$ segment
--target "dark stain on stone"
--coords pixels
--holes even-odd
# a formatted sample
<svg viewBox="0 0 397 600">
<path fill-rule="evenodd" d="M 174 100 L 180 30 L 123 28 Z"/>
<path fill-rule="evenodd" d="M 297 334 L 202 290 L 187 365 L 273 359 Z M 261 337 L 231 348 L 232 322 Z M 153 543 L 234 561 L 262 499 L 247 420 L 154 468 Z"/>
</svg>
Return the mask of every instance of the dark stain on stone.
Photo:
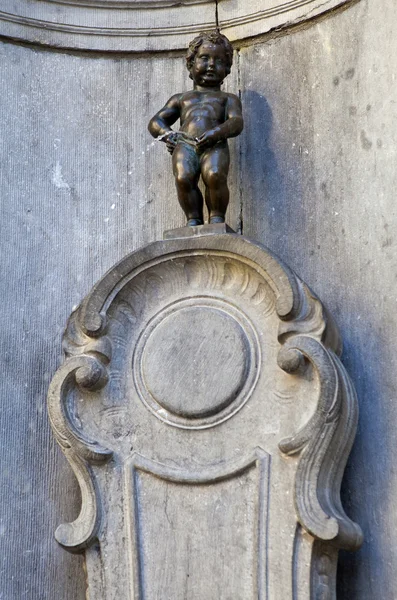
<svg viewBox="0 0 397 600">
<path fill-rule="evenodd" d="M 366 109 L 368 111 L 370 111 L 372 107 L 371 108 L 371 104 L 367 104 Z"/>
<path fill-rule="evenodd" d="M 382 140 L 381 139 L 377 139 L 377 146 L 378 148 L 382 148 L 383 144 Z"/>
<path fill-rule="evenodd" d="M 353 68 L 349 68 L 345 73 L 345 78 L 347 79 L 351 79 L 353 78 L 355 74 L 355 69 Z"/>
<path fill-rule="evenodd" d="M 387 239 L 382 242 L 382 248 L 386 248 L 391 246 L 392 244 L 392 238 L 388 237 Z"/>
<path fill-rule="evenodd" d="M 340 79 L 337 75 L 335 78 L 334 76 L 333 83 L 336 86 L 338 86 L 340 82 Z"/>
<path fill-rule="evenodd" d="M 330 199 L 330 194 L 328 190 L 326 182 L 322 182 L 320 186 L 321 191 L 323 192 L 324 196 L 327 201 Z"/>
<path fill-rule="evenodd" d="M 351 116 L 355 116 L 357 113 L 357 107 L 352 105 L 350 106 L 349 107 L 349 115 Z"/>
<path fill-rule="evenodd" d="M 364 150 L 370 150 L 372 146 L 372 141 L 368 139 L 364 130 L 362 130 L 360 136 L 361 140 L 361 144 Z"/>
</svg>

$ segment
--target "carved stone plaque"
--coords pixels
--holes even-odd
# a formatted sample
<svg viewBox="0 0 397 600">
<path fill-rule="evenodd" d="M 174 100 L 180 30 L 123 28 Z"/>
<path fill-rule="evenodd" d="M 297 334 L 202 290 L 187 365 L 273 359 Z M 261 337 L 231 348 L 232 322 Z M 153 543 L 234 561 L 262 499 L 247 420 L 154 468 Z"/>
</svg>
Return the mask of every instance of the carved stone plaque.
<svg viewBox="0 0 397 600">
<path fill-rule="evenodd" d="M 338 357 L 341 350 L 339 334 L 321 303 L 300 279 L 265 248 L 218 225 L 183 229 L 126 257 L 103 277 L 69 320 L 63 341 L 66 359 L 54 377 L 49 392 L 49 413 L 54 432 L 81 485 L 82 510 L 75 522 L 58 527 L 56 540 L 70 551 L 86 551 L 89 594 L 90 600 L 314 600 L 335 598 L 335 574 L 338 548 L 356 549 L 362 541 L 361 529 L 345 516 L 339 496 L 341 478 L 355 433 L 357 414 L 355 391 Z"/>
</svg>

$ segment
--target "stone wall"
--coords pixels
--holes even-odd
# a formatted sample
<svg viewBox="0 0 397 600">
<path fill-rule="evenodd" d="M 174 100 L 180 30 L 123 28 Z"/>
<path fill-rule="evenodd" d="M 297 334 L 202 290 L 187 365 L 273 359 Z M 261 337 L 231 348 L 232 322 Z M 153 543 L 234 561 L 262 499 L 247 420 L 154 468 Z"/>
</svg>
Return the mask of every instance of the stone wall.
<svg viewBox="0 0 397 600">
<path fill-rule="evenodd" d="M 76 483 L 50 432 L 45 400 L 48 383 L 60 361 L 62 329 L 71 310 L 109 267 L 129 252 L 162 236 L 162 231 L 184 224 L 176 200 L 167 152 L 146 133 L 147 120 L 172 93 L 190 86 L 181 54 L 104 55 L 61 51 L 17 44 L 1 41 L 0 79 L 4 95 L 0 115 L 2 136 L 1 159 L 3 310 L 1 410 L 3 465 L 0 475 L 2 572 L 0 578 L 0 597 L 8 600 L 35 599 L 84 600 L 85 584 L 81 560 L 58 548 L 52 536 L 58 523 L 77 516 L 79 501 Z M 397 21 L 397 7 L 392 0 L 384 0 L 381 11 L 373 0 L 362 1 L 299 27 L 236 44 L 235 65 L 227 85 L 230 90 L 240 90 L 245 110 L 246 130 L 232 146 L 230 226 L 263 243 L 282 258 L 319 294 L 336 318 L 345 340 L 344 362 L 355 383 L 361 406 L 359 431 L 344 481 L 344 501 L 349 515 L 363 527 L 366 543 L 356 555 L 341 554 L 339 574 L 339 598 L 356 600 L 394 597 L 397 556 L 394 538 L 397 516 L 393 501 L 397 487 L 392 451 L 397 426 L 396 389 L 397 360 L 395 351 L 397 284 L 397 221 L 395 208 L 397 115 L 395 96 L 397 58 L 394 25 Z"/>
</svg>

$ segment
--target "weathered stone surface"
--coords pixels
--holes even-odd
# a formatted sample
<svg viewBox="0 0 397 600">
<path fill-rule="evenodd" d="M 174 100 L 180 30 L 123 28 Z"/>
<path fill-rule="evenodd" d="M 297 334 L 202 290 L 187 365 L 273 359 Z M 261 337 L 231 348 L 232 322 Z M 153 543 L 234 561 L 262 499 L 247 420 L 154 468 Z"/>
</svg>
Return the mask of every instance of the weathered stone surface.
<svg viewBox="0 0 397 600">
<path fill-rule="evenodd" d="M 310 0 L 293 0 L 292 2 L 283 0 L 256 0 L 247 2 L 232 0 L 221 0 L 218 5 L 218 14 L 219 24 L 223 33 L 231 40 L 240 40 L 269 32 L 269 31 L 297 24 L 339 6 L 346 4 L 346 0 L 328 0 L 324 1 Z"/>
<path fill-rule="evenodd" d="M 183 225 L 169 169 L 169 157 L 160 144 L 152 146 L 144 127 L 156 108 L 177 89 L 189 89 L 181 56 L 113 59 L 83 54 L 77 56 L 4 43 L 0 44 L 0 75 L 3 92 L 0 116 L 2 137 L 0 181 L 2 209 L 2 364 L 0 425 L 2 450 L 0 547 L 2 559 L 0 589 L 5 599 L 82 600 L 86 593 L 81 561 L 58 548 L 52 534 L 60 519 L 71 520 L 78 514 L 80 500 L 73 475 L 54 443 L 44 411 L 48 381 L 60 363 L 60 338 L 68 315 L 99 277 L 127 253 L 162 236 L 162 231 Z M 394 453 L 397 379 L 396 336 L 396 187 L 397 116 L 395 98 L 397 4 L 392 0 L 362 2 L 304 30 L 300 30 L 237 54 L 228 87 L 244 93 L 246 132 L 240 136 L 233 165 L 244 159 L 244 170 L 230 173 L 231 197 L 228 220 L 234 229 L 266 244 L 295 269 L 320 295 L 335 316 L 345 338 L 343 360 L 357 388 L 361 406 L 358 435 L 344 481 L 344 502 L 349 515 L 363 526 L 366 539 L 360 552 L 343 555 L 339 562 L 339 599 L 360 600 L 395 597 L 397 564 Z M 152 187 L 144 187 L 145 170 L 152 174 Z"/>
<path fill-rule="evenodd" d="M 133 0 L 92 0 L 85 2 L 78 0 L 3 0 L 0 12 L 0 34 L 18 39 L 55 47 L 116 52 L 133 51 L 150 51 L 186 48 L 193 35 L 204 29 L 213 29 L 216 24 L 216 5 L 214 0 Z"/>
<path fill-rule="evenodd" d="M 339 498 L 340 481 L 356 428 L 357 410 L 355 392 L 337 356 L 341 348 L 337 330 L 319 302 L 306 286 L 266 249 L 236 234 L 199 234 L 151 244 L 126 257 L 106 274 L 71 316 L 64 337 L 65 361 L 53 378 L 47 398 L 52 428 L 81 485 L 82 503 L 80 515 L 73 523 L 61 525 L 56 532 L 57 541 L 72 552 L 87 549 L 88 597 L 96 600 L 162 598 L 202 600 L 221 598 L 315 600 L 321 597 L 335 598 L 337 548 L 358 549 L 362 540 L 361 529 L 345 516 Z"/>
<path fill-rule="evenodd" d="M 396 432 L 397 411 L 394 399 L 397 386 L 397 355 L 395 351 L 397 280 L 397 215 L 394 191 L 397 187 L 396 153 L 397 143 L 397 107 L 394 96 L 397 61 L 394 27 L 397 17 L 396 2 L 384 2 L 381 16 L 373 2 L 361 3 L 309 29 L 241 51 L 241 85 L 245 110 L 245 135 L 241 136 L 241 180 L 247 193 L 243 206 L 244 234 L 265 243 L 282 257 L 321 297 L 335 316 L 343 332 L 344 348 L 343 360 L 355 384 L 360 402 L 360 425 L 345 479 L 344 494 L 348 514 L 363 526 L 365 542 L 360 552 L 339 559 L 339 598 L 369 600 L 394 597 L 396 588 L 397 549 L 394 538 L 397 527 L 397 513 L 393 504 L 397 484 L 392 465 Z"/>
<path fill-rule="evenodd" d="M 87 1 L 79 0 L 3 0 L 0 12 L 0 35 L 49 46 L 74 49 L 118 52 L 171 50 L 186 48 L 192 37 L 200 31 L 211 29 L 218 25 L 234 40 L 265 33 L 274 28 L 303 21 L 346 2 L 348 0 L 295 0 L 288 2 L 281 0 L 260 0 L 246 2 L 231 0 L 177 0 L 91 0 Z"/>
<path fill-rule="evenodd" d="M 0 498 L 1 510 L 0 547 L 2 559 L 0 590 L 5 600 L 84 600 L 86 583 L 81 558 L 70 556 L 57 546 L 53 532 L 61 517 L 72 520 L 79 511 L 80 497 L 74 476 L 58 449 L 51 433 L 45 407 L 48 385 L 61 360 L 60 341 L 67 317 L 107 268 L 141 245 L 162 237 L 163 230 L 183 225 L 165 147 L 152 141 L 145 125 L 159 103 L 160 92 L 152 94 L 150 90 L 161 86 L 164 102 L 176 87 L 189 86 L 182 58 L 108 60 L 101 58 L 74 56 L 0 43 L 0 81 L 6 93 L 0 112 L 1 156 L 0 184 L 3 221 L 1 243 L 3 328 L 2 339 L 0 394 L 3 408 L 0 414 L 0 426 L 3 467 L 0 471 Z M 148 189 L 143 182 L 149 170 L 154 174 Z M 231 212 L 230 222 L 235 225 L 235 218 Z M 164 192 L 170 200 L 163 204 Z"/>
</svg>

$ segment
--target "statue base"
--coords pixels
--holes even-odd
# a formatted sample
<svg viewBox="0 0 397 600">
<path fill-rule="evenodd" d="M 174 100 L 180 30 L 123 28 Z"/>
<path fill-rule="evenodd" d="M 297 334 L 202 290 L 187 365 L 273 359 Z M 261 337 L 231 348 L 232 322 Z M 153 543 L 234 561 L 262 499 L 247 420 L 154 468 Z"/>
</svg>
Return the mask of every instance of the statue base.
<svg viewBox="0 0 397 600">
<path fill-rule="evenodd" d="M 164 239 L 183 238 L 195 236 L 212 235 L 219 235 L 227 233 L 236 233 L 228 224 L 224 223 L 211 224 L 210 223 L 197 226 L 187 226 L 170 230 L 166 230 L 163 235 Z"/>
<path fill-rule="evenodd" d="M 344 514 L 339 495 L 341 478 L 356 430 L 357 404 L 354 389 L 340 361 L 340 335 L 319 300 L 295 274 L 263 246 L 233 232 L 225 223 L 166 231 L 165 238 L 128 255 L 102 278 L 70 317 L 63 341 L 66 359 L 53 378 L 48 397 L 50 419 L 56 438 L 79 479 L 82 498 L 81 513 L 74 523 L 61 525 L 56 532 L 57 541 L 68 550 L 86 553 L 89 598 L 93 600 L 128 599 L 207 600 L 217 598 L 272 600 L 297 600 L 334 599 L 338 548 L 357 549 L 362 541 L 361 529 Z"/>
</svg>

